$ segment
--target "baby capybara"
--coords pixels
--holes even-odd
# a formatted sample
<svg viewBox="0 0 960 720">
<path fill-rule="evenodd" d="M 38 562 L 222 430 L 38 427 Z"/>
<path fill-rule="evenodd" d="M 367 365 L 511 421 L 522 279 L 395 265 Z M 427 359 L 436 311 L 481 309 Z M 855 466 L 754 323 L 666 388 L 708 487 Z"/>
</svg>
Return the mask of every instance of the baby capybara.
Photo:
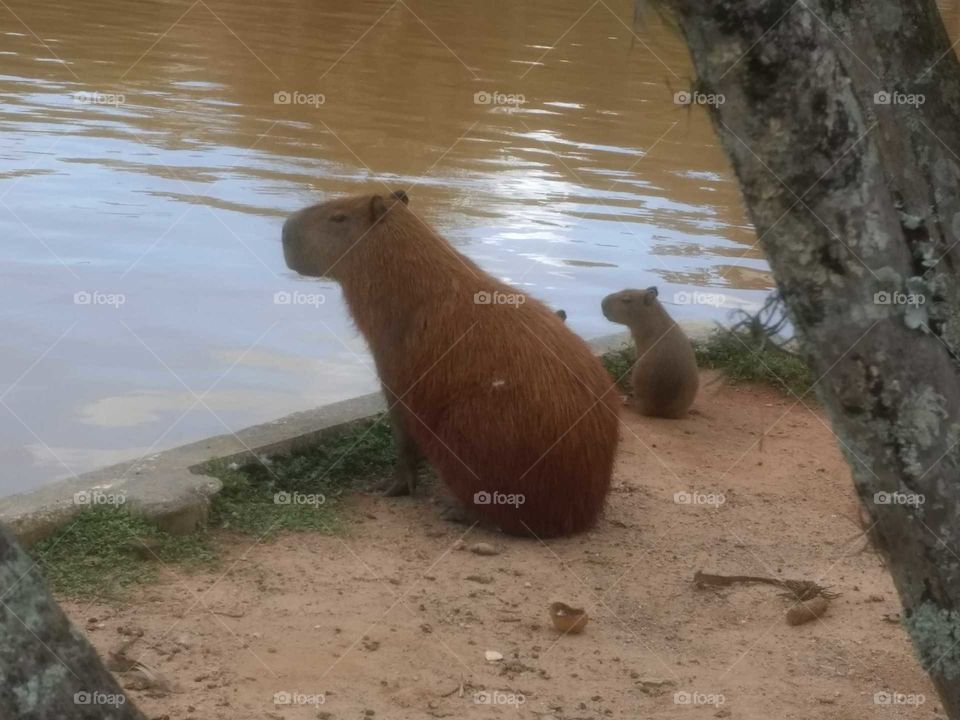
<svg viewBox="0 0 960 720">
<path fill-rule="evenodd" d="M 656 286 L 645 290 L 629 289 L 608 295 L 601 303 L 602 312 L 608 320 L 629 326 L 636 348 L 637 360 L 633 367 L 631 379 L 634 406 L 644 415 L 669 418 L 680 418 L 685 416 L 698 391 L 699 377 L 695 354 L 688 338 L 659 302 Z"/>
<path fill-rule="evenodd" d="M 618 396 L 611 379 L 589 348 L 545 305 L 485 273 L 412 212 L 405 192 L 347 197 L 308 207 L 289 217 L 282 230 L 286 265 L 303 275 L 332 278 L 340 284 L 353 319 L 369 345 L 386 396 L 398 448 L 398 462 L 387 494 L 404 494 L 414 490 L 419 455 L 425 457 L 469 513 L 512 534 L 546 536 L 566 535 L 591 528 L 602 510 L 609 487 L 618 436 Z"/>
</svg>

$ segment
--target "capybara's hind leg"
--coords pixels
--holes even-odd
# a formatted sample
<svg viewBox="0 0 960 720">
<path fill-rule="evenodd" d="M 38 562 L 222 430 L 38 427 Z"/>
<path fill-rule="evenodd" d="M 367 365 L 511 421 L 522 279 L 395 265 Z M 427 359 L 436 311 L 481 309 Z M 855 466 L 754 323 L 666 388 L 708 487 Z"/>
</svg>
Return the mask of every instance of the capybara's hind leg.
<svg viewBox="0 0 960 720">
<path fill-rule="evenodd" d="M 385 496 L 392 497 L 406 495 L 412 495 L 415 491 L 419 469 L 422 459 L 422 454 L 406 428 L 405 421 L 399 407 L 399 400 L 385 385 L 383 389 L 388 405 L 390 418 L 397 454 L 397 458 L 392 477 L 386 480 L 380 488 Z"/>
</svg>

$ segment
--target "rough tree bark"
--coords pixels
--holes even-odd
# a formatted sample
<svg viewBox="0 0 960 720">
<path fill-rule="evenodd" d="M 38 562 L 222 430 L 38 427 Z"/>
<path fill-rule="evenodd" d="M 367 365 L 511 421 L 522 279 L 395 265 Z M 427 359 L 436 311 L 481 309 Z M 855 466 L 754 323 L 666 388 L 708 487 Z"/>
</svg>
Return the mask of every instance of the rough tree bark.
<svg viewBox="0 0 960 720">
<path fill-rule="evenodd" d="M 904 607 L 902 617 L 924 669 L 929 673 L 951 718 L 960 718 L 960 391 L 960 283 L 957 272 L 960 256 L 960 69 L 934 0 L 873 0 L 867 4 L 829 0 L 662 0 L 690 47 L 700 93 L 724 95 L 725 103 L 709 107 L 713 123 L 740 182 L 746 204 L 804 349 L 820 379 L 817 389 L 853 471 L 857 491 L 872 520 L 874 538 L 885 554 Z M 883 304 L 888 292 L 921 295 L 925 303 Z M 918 504 L 878 503 L 876 494 L 897 492 Z"/>
<path fill-rule="evenodd" d="M 84 720 L 143 720 L 143 716 L 129 700 L 80 631 L 73 627 L 48 591 L 35 564 L 7 529 L 0 525 L 0 717 L 4 720 L 58 720 L 65 718 Z"/>
</svg>

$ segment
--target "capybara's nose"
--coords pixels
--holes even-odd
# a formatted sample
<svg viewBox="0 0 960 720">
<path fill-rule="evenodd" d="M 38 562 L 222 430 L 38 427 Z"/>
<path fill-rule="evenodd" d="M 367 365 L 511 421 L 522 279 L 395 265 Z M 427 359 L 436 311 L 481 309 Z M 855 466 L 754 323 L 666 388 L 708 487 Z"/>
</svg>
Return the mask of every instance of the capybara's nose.
<svg viewBox="0 0 960 720">
<path fill-rule="evenodd" d="M 609 319 L 609 306 L 610 296 L 605 296 L 601 302 L 601 306 L 602 314 Z"/>
<path fill-rule="evenodd" d="M 301 234 L 303 218 L 307 209 L 302 209 L 290 215 L 283 225 L 282 234 L 282 240 L 284 247 L 288 247 L 297 242 Z"/>
<path fill-rule="evenodd" d="M 296 216 L 297 215 L 292 215 L 284 223 L 281 236 L 283 245 L 286 246 L 291 242 L 294 233 L 293 226 L 293 222 Z"/>
</svg>

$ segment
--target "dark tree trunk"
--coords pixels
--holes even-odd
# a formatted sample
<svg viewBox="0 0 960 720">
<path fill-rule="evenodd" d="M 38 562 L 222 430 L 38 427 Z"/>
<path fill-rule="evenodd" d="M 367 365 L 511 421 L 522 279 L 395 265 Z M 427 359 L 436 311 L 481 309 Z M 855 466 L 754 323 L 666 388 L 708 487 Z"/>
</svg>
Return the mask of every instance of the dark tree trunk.
<svg viewBox="0 0 960 720">
<path fill-rule="evenodd" d="M 960 283 L 957 276 L 960 253 L 960 69 L 934 0 L 873 0 L 867 4 L 821 0 L 665 0 L 691 50 L 701 93 L 723 94 L 726 102 L 710 107 L 712 120 L 740 181 L 746 204 L 807 356 L 821 379 L 816 387 L 851 467 L 860 499 L 871 516 L 876 543 L 885 552 L 904 607 L 903 619 L 922 665 L 930 675 L 951 718 L 960 718 L 960 433 Z M 897 304 L 910 294 L 922 297 L 924 304 Z M 877 502 L 878 493 L 901 493 L 890 503 Z"/>
<path fill-rule="evenodd" d="M 0 525 L 0 717 L 4 720 L 59 720 L 63 718 L 83 720 L 143 720 L 143 716 L 129 700 L 81 632 L 74 628 L 48 591 L 34 563 L 7 529 Z"/>
</svg>

